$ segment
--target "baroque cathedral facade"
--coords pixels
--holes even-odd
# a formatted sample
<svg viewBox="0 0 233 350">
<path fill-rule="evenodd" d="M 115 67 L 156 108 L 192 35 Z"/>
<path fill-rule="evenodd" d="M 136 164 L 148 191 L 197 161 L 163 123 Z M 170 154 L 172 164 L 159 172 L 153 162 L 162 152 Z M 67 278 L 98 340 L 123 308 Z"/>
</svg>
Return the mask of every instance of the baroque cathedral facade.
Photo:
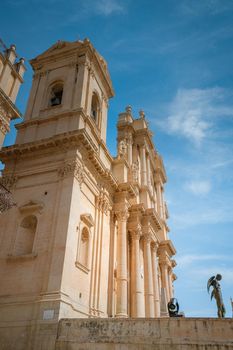
<svg viewBox="0 0 233 350">
<path fill-rule="evenodd" d="M 106 62 L 95 49 L 89 40 L 71 42 L 60 41 L 31 61 L 34 77 L 24 121 L 17 125 L 17 136 L 15 145 L 1 148 L 0 157 L 5 166 L 0 182 L 10 190 L 17 205 L 0 215 L 1 238 L 0 253 L 0 307 L 1 321 L 9 325 L 26 328 L 30 325 L 46 322 L 56 322 L 62 318 L 111 317 L 160 317 L 168 315 L 166 306 L 173 294 L 173 282 L 176 277 L 173 271 L 175 249 L 168 235 L 169 229 L 167 225 L 168 212 L 163 193 L 166 175 L 162 159 L 155 148 L 143 110 L 135 119 L 130 105 L 119 115 L 117 123 L 117 157 L 111 156 L 106 145 L 106 137 L 108 102 L 114 93 Z"/>
</svg>

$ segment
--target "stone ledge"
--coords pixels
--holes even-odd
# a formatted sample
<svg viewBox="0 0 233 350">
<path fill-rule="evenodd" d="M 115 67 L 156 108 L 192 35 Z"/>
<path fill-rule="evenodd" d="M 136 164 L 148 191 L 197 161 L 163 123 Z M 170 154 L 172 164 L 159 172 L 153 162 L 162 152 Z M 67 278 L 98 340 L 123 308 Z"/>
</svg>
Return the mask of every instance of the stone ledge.
<svg viewBox="0 0 233 350">
<path fill-rule="evenodd" d="M 74 349 L 78 350 L 89 349 L 122 349 L 126 350 L 131 349 L 151 349 L 162 350 L 199 349 L 203 350 L 212 349 L 224 350 L 229 349 L 233 349 L 233 319 L 197 318 L 164 318 L 162 319 L 62 319 L 59 323 L 58 334 L 56 344 L 56 350 L 65 349 Z"/>
</svg>

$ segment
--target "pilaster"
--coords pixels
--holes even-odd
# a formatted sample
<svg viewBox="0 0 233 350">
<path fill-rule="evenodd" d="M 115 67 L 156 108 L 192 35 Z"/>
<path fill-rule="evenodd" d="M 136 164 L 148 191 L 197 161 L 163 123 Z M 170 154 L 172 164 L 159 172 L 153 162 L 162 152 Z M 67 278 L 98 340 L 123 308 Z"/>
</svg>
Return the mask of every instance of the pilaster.
<svg viewBox="0 0 233 350">
<path fill-rule="evenodd" d="M 128 243 L 127 238 L 127 220 L 129 216 L 127 206 L 122 205 L 121 210 L 118 206 L 118 210 L 115 211 L 118 223 L 118 229 L 117 252 L 117 298 L 116 313 L 116 317 L 128 317 L 127 298 L 128 282 L 127 259 L 127 254 L 128 250 L 127 247 Z"/>
<path fill-rule="evenodd" d="M 146 166 L 146 150 L 145 145 L 140 145 L 140 155 L 141 171 L 141 184 L 142 186 L 146 186 L 147 184 Z"/>
<path fill-rule="evenodd" d="M 158 244 L 156 243 L 152 243 L 152 263 L 153 273 L 154 291 L 154 299 L 155 313 L 155 317 L 160 317 L 160 296 L 159 285 L 158 266 L 158 261 L 157 254 Z"/>
<path fill-rule="evenodd" d="M 142 230 L 140 225 L 136 225 L 135 227 L 130 229 L 131 241 L 132 246 L 131 255 L 131 311 L 131 317 L 145 317 L 145 314 L 143 298 L 143 289 L 142 282 L 143 282 L 140 269 L 140 249 L 139 242 L 142 234 Z"/>
<path fill-rule="evenodd" d="M 154 303 L 153 282 L 152 265 L 151 248 L 151 244 L 152 238 L 148 228 L 146 227 L 147 228 L 143 228 L 143 235 L 144 255 L 144 262 L 145 282 L 145 316 L 148 317 L 154 317 Z"/>
</svg>

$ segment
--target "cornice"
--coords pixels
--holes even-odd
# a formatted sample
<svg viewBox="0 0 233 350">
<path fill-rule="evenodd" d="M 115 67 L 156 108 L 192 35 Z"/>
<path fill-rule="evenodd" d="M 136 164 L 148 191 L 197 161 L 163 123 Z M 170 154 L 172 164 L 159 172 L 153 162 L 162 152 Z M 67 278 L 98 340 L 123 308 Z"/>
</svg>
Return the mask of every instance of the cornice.
<svg viewBox="0 0 233 350">
<path fill-rule="evenodd" d="M 87 116 L 82 108 L 79 108 L 74 110 L 61 112 L 59 111 L 55 114 L 51 116 L 44 118 L 39 117 L 27 120 L 15 125 L 16 129 L 18 130 L 26 128 L 30 126 L 37 125 L 45 124 L 48 122 L 55 121 L 61 118 L 74 116 L 78 114 L 82 117 L 83 117 L 84 122 L 87 123 L 91 130 L 97 142 L 102 148 L 105 154 L 105 155 L 110 162 L 113 162 L 113 158 L 110 154 L 105 143 L 104 142 L 100 137 L 100 132 L 96 132 L 96 130 L 94 127 L 90 117 Z M 72 131 L 74 133 L 78 131 Z"/>
<path fill-rule="evenodd" d="M 161 242 L 159 246 L 160 251 L 163 251 L 167 253 L 170 257 L 176 254 L 176 250 L 171 240 L 166 240 L 162 242 Z"/>
<path fill-rule="evenodd" d="M 163 228 L 163 224 L 156 211 L 152 208 L 147 208 L 149 209 L 146 209 L 144 214 L 143 216 L 145 221 L 150 221 L 156 232 L 162 229 Z"/>
<path fill-rule="evenodd" d="M 45 118 L 39 117 L 27 120 L 24 120 L 24 121 L 20 123 L 15 125 L 16 129 L 18 130 L 23 129 L 29 126 L 45 124 L 51 121 L 55 121 L 56 120 L 67 116 L 67 117 L 75 115 L 78 113 L 80 113 L 84 118 L 85 116 L 85 115 L 82 109 L 76 109 L 72 111 L 62 111 L 64 112 L 58 111 L 58 113 L 52 115 Z"/>
<path fill-rule="evenodd" d="M 128 182 L 124 183 L 120 183 L 118 186 L 117 191 L 120 192 L 127 192 L 129 197 L 136 197 L 137 195 L 137 191 L 133 185 Z"/>
<path fill-rule="evenodd" d="M 82 145 L 85 149 L 87 153 L 87 158 L 90 160 L 101 177 L 105 178 L 115 190 L 117 187 L 117 182 L 111 173 L 111 171 L 105 167 L 98 154 L 98 150 L 96 146 L 92 141 L 89 135 L 83 128 L 79 130 L 58 135 L 39 141 L 22 144 L 18 144 L 2 148 L 0 152 L 0 157 L 4 162 L 9 158 L 29 155 L 33 156 L 36 151 L 49 150 L 54 153 L 54 149 L 64 149 L 64 147 L 68 149 Z"/>
<path fill-rule="evenodd" d="M 130 212 L 130 213 L 139 215 L 143 215 L 145 211 L 145 209 L 143 203 L 139 203 L 141 204 L 135 204 L 131 205 L 129 210 Z"/>
<path fill-rule="evenodd" d="M 50 62 L 53 64 L 55 59 L 64 61 L 73 56 L 78 64 L 85 64 L 86 60 L 83 59 L 83 62 L 80 63 L 80 57 L 86 55 L 90 63 L 93 62 L 97 71 L 101 76 L 104 82 L 109 98 L 114 96 L 114 91 L 112 85 L 111 79 L 108 71 L 106 62 L 93 46 L 89 40 L 85 39 L 84 41 L 68 42 L 60 41 L 56 43 L 51 47 L 43 53 L 30 61 L 30 63 L 35 71 L 40 73 L 45 65 L 47 66 Z"/>
<path fill-rule="evenodd" d="M 132 122 L 128 121 L 118 121 L 117 126 L 118 131 L 124 131 L 132 133 L 135 133 L 135 129 Z"/>
</svg>

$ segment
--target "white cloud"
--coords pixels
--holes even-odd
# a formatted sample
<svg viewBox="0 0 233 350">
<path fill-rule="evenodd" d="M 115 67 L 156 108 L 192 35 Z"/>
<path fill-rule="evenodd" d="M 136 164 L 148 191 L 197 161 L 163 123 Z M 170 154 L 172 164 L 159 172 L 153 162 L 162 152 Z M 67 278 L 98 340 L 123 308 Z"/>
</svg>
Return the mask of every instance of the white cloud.
<svg viewBox="0 0 233 350">
<path fill-rule="evenodd" d="M 224 0 L 226 1 L 218 0 L 199 1 L 193 0 L 183 0 L 180 7 L 183 14 L 195 16 L 204 15 L 208 14 L 209 15 L 217 15 L 224 12 L 233 10 L 233 4 L 231 0 Z"/>
<path fill-rule="evenodd" d="M 205 195 L 209 193 L 211 189 L 211 183 L 208 181 L 193 181 L 189 182 L 186 182 L 184 186 L 185 189 L 189 192 L 190 192 L 195 195 Z"/>
<path fill-rule="evenodd" d="M 179 89 L 173 100 L 168 107 L 168 115 L 163 121 L 155 121 L 156 124 L 164 129 L 168 133 L 177 135 L 185 138 L 193 142 L 195 145 L 200 146 L 203 140 L 211 136 L 214 130 L 214 122 L 216 117 L 229 117 L 233 116 L 233 112 L 232 103 L 224 100 L 232 93 L 227 90 L 219 87 L 213 87 L 215 88 L 201 89 Z"/>
<path fill-rule="evenodd" d="M 207 279 L 216 274 L 219 273 L 221 274 L 223 278 L 224 284 L 232 284 L 233 274 L 233 267 L 223 267 L 215 264 L 208 267 L 203 267 L 194 270 L 192 274 L 196 276 L 196 278 L 207 278 Z"/>
<path fill-rule="evenodd" d="M 115 13 L 122 13 L 125 11 L 125 7 L 121 1 L 117 0 L 100 0 L 96 1 L 90 0 L 83 0 L 84 11 L 89 14 L 93 13 L 99 15 L 107 16 L 111 15 Z"/>
<path fill-rule="evenodd" d="M 117 13 L 122 12 L 124 11 L 124 7 L 118 2 L 120 1 L 114 0 L 100 0 L 96 2 L 96 8 L 97 12 L 106 16 L 110 15 L 117 12 Z"/>
<path fill-rule="evenodd" d="M 186 266 L 197 262 L 201 262 L 202 263 L 208 261 L 214 261 L 214 262 L 218 261 L 222 262 L 223 261 L 232 261 L 233 263 L 233 257 L 231 256 L 224 255 L 220 254 L 185 254 L 177 257 L 176 262 L 177 260 L 178 265 L 182 266 Z"/>
<path fill-rule="evenodd" d="M 233 162 L 233 161 L 231 158 L 230 160 L 222 161 L 223 162 L 218 162 L 214 164 L 211 165 L 211 168 L 215 169 L 218 168 L 226 167 L 232 164 Z"/>
</svg>

